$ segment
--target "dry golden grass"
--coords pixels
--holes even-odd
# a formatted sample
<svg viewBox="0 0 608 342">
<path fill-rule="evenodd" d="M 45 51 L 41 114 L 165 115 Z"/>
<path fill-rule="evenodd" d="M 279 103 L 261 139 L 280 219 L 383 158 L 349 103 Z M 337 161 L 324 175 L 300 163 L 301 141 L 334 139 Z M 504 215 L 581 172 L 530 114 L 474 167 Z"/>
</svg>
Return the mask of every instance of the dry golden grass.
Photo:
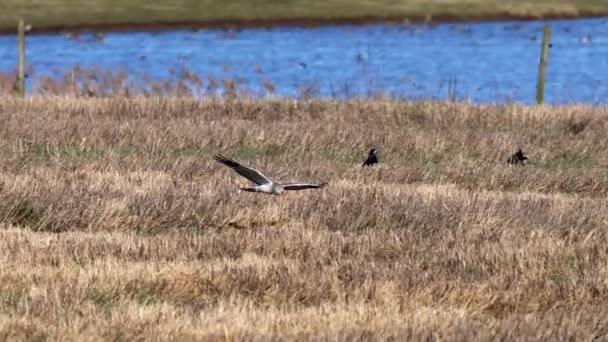
<svg viewBox="0 0 608 342">
<path fill-rule="evenodd" d="M 608 109 L 581 106 L 483 106 L 443 103 L 400 103 L 385 101 L 338 102 L 250 101 L 199 101 L 188 99 L 76 99 L 67 97 L 18 99 L 7 97 L 0 100 L 0 339 L 105 340 L 230 340 L 237 339 L 364 340 L 394 337 L 398 339 L 491 340 L 502 338 L 532 340 L 565 339 L 586 340 L 608 334 L 608 173 Z M 218 151 L 256 166 L 270 176 L 290 175 L 295 179 L 331 182 L 327 189 L 273 196 L 236 192 L 243 180 L 210 159 Z M 364 170 L 359 167 L 371 145 L 379 148 L 382 167 Z M 507 166 L 506 157 L 520 146 L 530 155 L 528 166 Z"/>
</svg>

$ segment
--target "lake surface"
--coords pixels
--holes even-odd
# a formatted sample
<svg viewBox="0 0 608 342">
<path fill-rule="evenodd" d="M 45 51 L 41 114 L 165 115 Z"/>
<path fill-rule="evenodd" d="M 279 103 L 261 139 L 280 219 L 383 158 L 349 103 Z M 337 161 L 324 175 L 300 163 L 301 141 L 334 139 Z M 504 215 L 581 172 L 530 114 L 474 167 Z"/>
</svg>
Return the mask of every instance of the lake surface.
<svg viewBox="0 0 608 342">
<path fill-rule="evenodd" d="M 107 33 L 100 42 L 93 33 L 70 37 L 64 34 L 27 36 L 27 63 L 35 69 L 28 82 L 30 89 L 35 78 L 71 69 L 75 64 L 85 67 L 97 66 L 105 70 L 124 70 L 130 77 L 140 78 L 145 74 L 155 80 L 176 78 L 169 69 L 178 69 L 183 65 L 204 80 L 211 77 L 217 80 L 228 79 L 239 80 L 241 86 L 256 96 L 266 96 L 268 92 L 263 85 L 264 80 L 270 81 L 277 96 L 298 97 L 304 92 L 311 96 L 342 98 L 380 94 L 409 99 L 444 99 L 452 97 L 483 103 L 500 102 L 534 103 L 543 24 L 551 24 L 552 35 L 547 74 L 545 101 L 551 103 L 570 103 L 607 104 L 608 97 L 608 19 L 596 19 L 460 24 L 410 25 L 331 26 L 311 29 L 297 28 L 247 29 L 238 31 L 214 30 L 188 30 L 142 33 Z M 0 72 L 14 71 L 17 58 L 16 36 L 0 36 Z"/>
</svg>

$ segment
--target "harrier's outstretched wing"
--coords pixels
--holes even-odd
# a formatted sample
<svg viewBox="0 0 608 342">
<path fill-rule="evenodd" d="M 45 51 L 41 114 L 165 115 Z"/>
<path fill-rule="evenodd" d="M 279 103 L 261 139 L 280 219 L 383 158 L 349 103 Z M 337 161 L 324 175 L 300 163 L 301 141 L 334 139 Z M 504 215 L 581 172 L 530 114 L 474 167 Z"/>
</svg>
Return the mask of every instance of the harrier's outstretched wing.
<svg viewBox="0 0 608 342">
<path fill-rule="evenodd" d="M 261 185 L 271 183 L 271 181 L 261 173 L 255 169 L 244 166 L 235 161 L 219 154 L 214 156 L 214 160 L 223 164 L 233 169 L 237 173 L 242 176 L 246 178 L 257 185 Z"/>
<path fill-rule="evenodd" d="M 288 184 L 283 184 L 283 189 L 287 191 L 291 190 L 294 191 L 296 190 L 313 189 L 326 187 L 327 183 L 314 184 L 308 183 L 286 183 Z"/>
</svg>

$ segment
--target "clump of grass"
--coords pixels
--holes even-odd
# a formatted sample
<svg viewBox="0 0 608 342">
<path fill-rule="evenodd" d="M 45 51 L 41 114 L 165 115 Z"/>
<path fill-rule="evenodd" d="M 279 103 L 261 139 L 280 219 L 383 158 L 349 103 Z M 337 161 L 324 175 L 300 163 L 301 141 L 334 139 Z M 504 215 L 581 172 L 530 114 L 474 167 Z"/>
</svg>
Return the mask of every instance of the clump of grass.
<svg viewBox="0 0 608 342">
<path fill-rule="evenodd" d="M 5 221 L 10 224 L 29 228 L 33 230 L 39 230 L 44 220 L 44 209 L 32 203 L 33 202 L 26 198 L 17 201 L 13 207 L 9 209 L 8 214 Z"/>
<path fill-rule="evenodd" d="M 120 300 L 120 296 L 114 293 L 110 293 L 100 290 L 96 288 L 90 288 L 85 295 L 85 299 L 91 301 L 98 307 L 108 314 L 110 314 L 112 310 L 119 304 Z"/>
<path fill-rule="evenodd" d="M 581 133 L 590 125 L 592 121 L 591 117 L 576 118 L 572 116 L 571 116 L 566 120 L 564 121 L 564 125 L 566 130 L 572 135 L 577 135 Z"/>
</svg>

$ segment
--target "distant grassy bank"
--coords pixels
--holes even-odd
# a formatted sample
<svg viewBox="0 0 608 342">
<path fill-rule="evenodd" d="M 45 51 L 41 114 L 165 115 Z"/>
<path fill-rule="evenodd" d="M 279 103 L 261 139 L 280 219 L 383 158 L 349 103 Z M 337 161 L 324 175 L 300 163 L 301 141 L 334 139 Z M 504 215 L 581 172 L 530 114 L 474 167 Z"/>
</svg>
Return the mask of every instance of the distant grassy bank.
<svg viewBox="0 0 608 342">
<path fill-rule="evenodd" d="M 361 23 L 377 21 L 420 21 L 424 20 L 441 21 L 467 21 L 513 19 L 594 17 L 608 15 L 608 2 L 584 0 L 527 1 L 507 0 L 471 0 L 467 1 L 447 0 L 378 0 L 374 1 L 326 0 L 287 0 L 279 2 L 267 0 L 250 1 L 238 0 L 176 0 L 172 1 L 146 0 L 121 1 L 117 0 L 31 0 L 26 2 L 19 0 L 4 0 L 0 15 L 0 32 L 14 32 L 17 18 L 23 17 L 33 25 L 34 32 L 85 29 L 120 30 L 177 27 L 265 26 L 282 25 L 312 25 L 334 23 Z"/>
</svg>

